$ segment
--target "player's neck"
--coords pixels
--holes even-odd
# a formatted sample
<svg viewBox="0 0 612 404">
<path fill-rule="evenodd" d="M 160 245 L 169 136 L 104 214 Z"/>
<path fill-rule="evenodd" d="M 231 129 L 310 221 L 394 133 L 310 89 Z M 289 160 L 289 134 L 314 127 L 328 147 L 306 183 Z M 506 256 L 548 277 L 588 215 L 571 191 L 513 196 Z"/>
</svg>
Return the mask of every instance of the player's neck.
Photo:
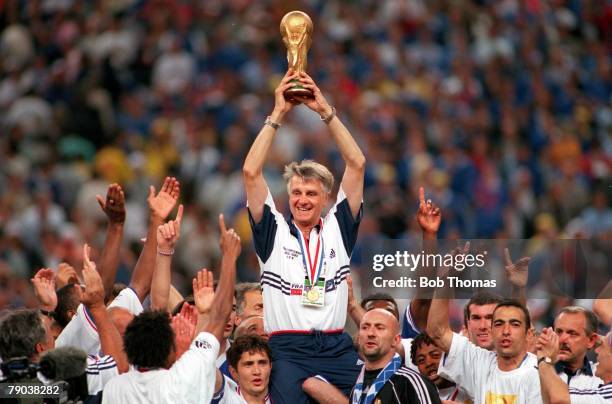
<svg viewBox="0 0 612 404">
<path fill-rule="evenodd" d="M 295 224 L 298 229 L 302 234 L 305 240 L 309 240 L 310 234 L 313 228 L 317 225 L 319 221 L 317 220 L 316 222 L 312 223 L 301 223 L 295 222 Z"/>
<path fill-rule="evenodd" d="M 498 368 L 502 371 L 511 371 L 519 368 L 526 356 L 528 352 L 524 351 L 513 357 L 503 357 L 498 354 L 497 357 L 498 364 Z"/>
<path fill-rule="evenodd" d="M 581 360 L 577 360 L 577 359 L 571 362 L 562 362 L 564 366 L 572 372 L 576 372 L 579 369 L 581 369 L 584 363 L 584 357 L 582 357 Z"/>
<path fill-rule="evenodd" d="M 242 389 L 241 388 L 240 393 L 245 400 L 248 404 L 263 404 L 266 402 L 266 398 L 268 394 L 268 388 L 265 389 L 265 390 L 259 393 L 254 393 L 252 394 Z"/>
</svg>

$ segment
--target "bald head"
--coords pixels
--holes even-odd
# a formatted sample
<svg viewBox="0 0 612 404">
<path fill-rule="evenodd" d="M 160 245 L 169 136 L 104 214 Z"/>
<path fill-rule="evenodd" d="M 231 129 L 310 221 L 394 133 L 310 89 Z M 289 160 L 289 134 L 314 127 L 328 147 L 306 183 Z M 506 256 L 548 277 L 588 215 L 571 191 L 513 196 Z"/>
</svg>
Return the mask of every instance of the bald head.
<svg viewBox="0 0 612 404">
<path fill-rule="evenodd" d="M 360 324 L 358 342 L 360 351 L 365 359 L 365 365 L 368 370 L 383 368 L 392 358 L 401 342 L 399 323 L 395 316 L 385 309 L 374 309 L 365 313 Z"/>
<path fill-rule="evenodd" d="M 362 319 L 362 323 L 365 321 L 376 323 L 382 323 L 386 325 L 394 334 L 400 334 L 400 327 L 399 323 L 397 319 L 392 313 L 385 309 L 380 308 L 376 308 L 366 312 Z"/>
</svg>

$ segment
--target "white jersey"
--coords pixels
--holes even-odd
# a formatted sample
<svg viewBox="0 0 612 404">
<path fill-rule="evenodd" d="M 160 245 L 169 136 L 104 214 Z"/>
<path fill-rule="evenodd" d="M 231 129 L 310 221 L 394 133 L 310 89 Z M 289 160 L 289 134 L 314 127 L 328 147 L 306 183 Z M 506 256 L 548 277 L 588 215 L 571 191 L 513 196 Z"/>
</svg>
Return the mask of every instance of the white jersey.
<svg viewBox="0 0 612 404">
<path fill-rule="evenodd" d="M 438 371 L 439 375 L 454 382 L 473 398 L 475 404 L 502 402 L 518 404 L 537 404 L 542 402 L 536 356 L 528 352 L 518 368 L 510 371 L 503 371 L 499 369 L 497 361 L 497 354 L 479 347 L 471 343 L 466 337 L 453 333 L 450 351 L 442 357 Z"/>
<path fill-rule="evenodd" d="M 86 370 L 88 389 L 90 395 L 95 395 L 104 389 L 106 383 L 119 374 L 115 360 L 109 354 L 101 357 L 90 355 L 87 356 L 87 365 Z"/>
<path fill-rule="evenodd" d="M 571 404 L 608 404 L 612 403 L 612 381 L 611 383 L 603 384 L 595 388 L 583 389 L 569 388 L 570 398 Z"/>
<path fill-rule="evenodd" d="M 223 376 L 223 384 L 219 391 L 215 394 L 210 404 L 247 404 L 247 402 L 243 396 L 241 395 L 240 388 L 234 381 L 226 376 Z M 270 404 L 271 402 L 268 394 L 265 398 L 265 403 Z"/>
<path fill-rule="evenodd" d="M 412 362 L 411 353 L 411 348 L 413 340 L 413 338 L 402 338 L 401 341 L 404 351 L 404 366 L 408 367 L 418 372 L 418 367 Z"/>
<path fill-rule="evenodd" d="M 301 331 L 308 332 L 312 330 L 331 331 L 343 330 L 346 320 L 348 289 L 345 279 L 350 272 L 349 264 L 350 258 L 356 239 L 361 216 L 361 210 L 356 221 L 351 212 L 346 196 L 340 186 L 336 203 L 318 225 L 313 228 L 310 235 L 310 243 L 302 244 L 300 232 L 292 221 L 287 221 L 276 208 L 269 189 L 261 221 L 257 225 L 249 215 L 253 236 L 254 244 L 261 270 L 261 280 L 264 302 L 264 328 L 267 333 L 290 331 Z M 321 265 L 321 276 L 324 280 L 324 304 L 322 308 L 302 305 L 302 293 L 307 273 L 306 263 L 310 257 L 322 257 L 322 261 L 314 259 L 315 265 Z"/>
<path fill-rule="evenodd" d="M 194 340 L 189 348 L 170 369 L 159 369 L 142 372 L 137 370 L 131 370 L 112 379 L 103 390 L 103 403 L 111 404 L 120 403 L 130 404 L 135 403 L 209 403 L 213 396 L 216 373 L 215 360 L 219 350 L 219 341 L 211 334 L 202 332 Z"/>
<path fill-rule="evenodd" d="M 564 370 L 564 366 L 561 362 L 557 362 L 555 368 L 559 377 L 571 388 L 592 390 L 590 389 L 596 389 L 603 384 L 603 380 L 598 377 L 594 376 L 596 370 L 597 364 L 594 364 L 585 358 L 583 367 L 579 369 L 570 377 Z"/>
<path fill-rule="evenodd" d="M 76 313 L 71 320 L 58 336 L 55 342 L 55 347 L 60 347 L 69 346 L 78 348 L 90 355 L 97 355 L 100 351 L 100 343 L 96 325 L 91 315 L 87 309 L 83 304 L 79 304 Z M 143 311 L 142 305 L 136 293 L 129 287 L 122 290 L 108 307 L 121 307 L 126 309 L 136 316 Z"/>
</svg>

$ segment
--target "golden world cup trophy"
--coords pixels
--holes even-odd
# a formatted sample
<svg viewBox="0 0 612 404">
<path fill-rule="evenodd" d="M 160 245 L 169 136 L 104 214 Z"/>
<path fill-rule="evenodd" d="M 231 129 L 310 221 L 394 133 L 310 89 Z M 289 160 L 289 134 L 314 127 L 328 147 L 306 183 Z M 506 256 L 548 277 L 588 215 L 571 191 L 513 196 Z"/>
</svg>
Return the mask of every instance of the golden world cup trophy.
<svg viewBox="0 0 612 404">
<path fill-rule="evenodd" d="M 280 32 L 284 43 L 287 49 L 288 68 L 293 69 L 295 73 L 305 72 L 307 64 L 307 54 L 312 42 L 313 24 L 311 18 L 305 13 L 301 11 L 291 11 L 284 16 L 280 23 Z M 294 79 L 295 85 L 284 93 L 285 99 L 294 103 L 301 103 L 301 99 L 314 97 L 312 91 L 301 86 L 298 80 Z"/>
</svg>

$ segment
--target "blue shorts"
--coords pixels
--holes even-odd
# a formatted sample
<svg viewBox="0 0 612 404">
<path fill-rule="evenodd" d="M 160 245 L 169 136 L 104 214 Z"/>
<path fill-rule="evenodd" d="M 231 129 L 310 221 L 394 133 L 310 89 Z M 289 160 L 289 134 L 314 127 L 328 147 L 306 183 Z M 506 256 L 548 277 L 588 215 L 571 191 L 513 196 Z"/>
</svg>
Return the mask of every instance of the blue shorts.
<svg viewBox="0 0 612 404">
<path fill-rule="evenodd" d="M 287 403 L 292 404 L 302 404 L 311 403 L 310 398 L 302 391 L 302 384 L 307 378 L 317 375 L 322 376 L 348 397 L 356 381 L 361 367 L 358 363 L 358 354 L 349 335 L 341 332 L 328 334 L 318 331 L 308 334 L 280 334 L 272 335 L 269 342 L 273 354 L 272 369 L 270 381 L 270 392 L 272 400 L 275 404 Z"/>
</svg>

